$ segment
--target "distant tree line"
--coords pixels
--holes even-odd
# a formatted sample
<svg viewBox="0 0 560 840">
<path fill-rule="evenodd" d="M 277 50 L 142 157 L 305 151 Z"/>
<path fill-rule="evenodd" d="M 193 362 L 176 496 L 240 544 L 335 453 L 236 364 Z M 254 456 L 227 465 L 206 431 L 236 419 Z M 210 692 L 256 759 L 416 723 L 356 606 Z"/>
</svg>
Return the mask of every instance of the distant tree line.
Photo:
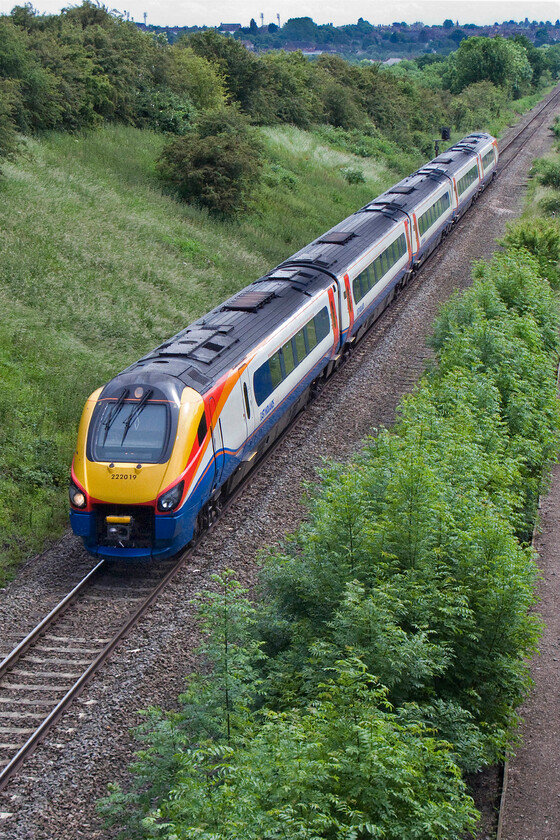
<svg viewBox="0 0 560 840">
<path fill-rule="evenodd" d="M 309 17 L 289 18 L 282 26 L 272 23 L 259 27 L 253 18 L 247 28 L 241 26 L 232 33 L 234 38 L 241 40 L 252 48 L 259 52 L 277 49 L 291 49 L 298 48 L 335 51 L 351 61 L 366 58 L 383 59 L 396 56 L 412 58 L 423 53 L 436 53 L 445 55 L 455 50 L 460 42 L 467 37 L 500 35 L 504 37 L 524 36 L 537 46 L 559 43 L 560 39 L 560 21 L 519 21 L 511 20 L 484 26 L 472 24 L 457 25 L 450 19 L 444 20 L 442 25 L 426 26 L 420 22 L 409 24 L 405 22 L 395 22 L 390 25 L 373 25 L 361 17 L 356 23 L 337 26 L 330 24 L 317 24 Z M 163 34 L 170 42 L 174 42 L 184 35 L 201 30 L 207 27 L 168 27 L 139 25 L 142 29 Z"/>
<path fill-rule="evenodd" d="M 483 27 L 470 24 L 459 27 L 450 19 L 446 19 L 442 25 L 425 26 L 420 23 L 408 24 L 404 21 L 385 26 L 373 25 L 361 17 L 356 24 L 337 26 L 330 24 L 317 25 L 310 17 L 290 18 L 281 28 L 273 23 L 264 28 L 255 26 L 244 27 L 234 33 L 235 37 L 250 43 L 258 50 L 280 49 L 295 45 L 309 48 L 335 50 L 347 57 L 380 59 L 396 55 L 412 57 L 425 52 L 447 54 L 455 50 L 460 42 L 467 37 L 497 35 L 512 37 L 520 33 L 537 46 L 557 43 L 560 39 L 560 20 L 553 22 L 510 21 Z"/>
<path fill-rule="evenodd" d="M 311 62 L 300 52 L 273 51 L 257 56 L 246 49 L 240 41 L 211 29 L 195 32 L 170 45 L 164 36 L 151 34 L 107 11 L 105 7 L 87 0 L 81 6 L 68 8 L 59 15 L 39 15 L 30 4 L 15 7 L 10 15 L 0 16 L 0 160 L 16 154 L 19 136 L 47 130 L 75 131 L 94 128 L 105 121 L 118 121 L 175 135 L 163 155 L 160 171 L 185 199 L 205 205 L 213 212 L 229 214 L 244 206 L 248 192 L 258 179 L 259 146 L 252 126 L 289 123 L 305 129 L 320 126 L 356 135 L 355 147 L 370 155 L 371 139 L 388 138 L 404 148 L 430 154 L 434 128 L 446 123 L 464 129 L 481 127 L 512 98 L 517 98 L 560 76 L 560 44 L 538 49 L 523 35 L 511 39 L 474 37 L 462 40 L 457 50 L 446 58 L 430 54 L 387 70 L 376 63 L 350 64 L 335 54 L 325 54 Z"/>
</svg>

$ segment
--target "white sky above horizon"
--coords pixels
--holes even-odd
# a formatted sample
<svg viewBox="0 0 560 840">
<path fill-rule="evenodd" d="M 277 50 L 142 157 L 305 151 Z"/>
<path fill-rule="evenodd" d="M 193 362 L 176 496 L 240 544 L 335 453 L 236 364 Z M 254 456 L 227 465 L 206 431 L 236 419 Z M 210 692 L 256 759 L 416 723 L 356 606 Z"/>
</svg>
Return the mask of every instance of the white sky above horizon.
<svg viewBox="0 0 560 840">
<path fill-rule="evenodd" d="M 260 25 L 262 12 L 265 24 L 276 21 L 279 14 L 281 24 L 293 17 L 309 16 L 318 24 L 331 23 L 338 25 L 354 23 L 361 17 L 373 24 L 387 24 L 396 21 L 414 22 L 421 21 L 428 25 L 441 24 L 447 17 L 460 24 L 473 23 L 481 25 L 510 20 L 555 21 L 560 18 L 560 0 L 468 0 L 403 0 L 398 5 L 368 3 L 363 0 L 347 0 L 343 4 L 329 0 L 308 0 L 304 4 L 297 0 L 216 0 L 210 6 L 203 0 L 115 0 L 116 6 L 110 1 L 101 4 L 110 9 L 129 14 L 129 18 L 142 23 L 146 12 L 148 24 L 167 26 L 218 26 L 221 22 L 238 23 L 247 27 L 252 17 Z M 79 1 L 65 2 L 58 0 L 33 0 L 32 5 L 40 13 L 58 14 L 65 7 L 81 5 Z M 24 5 L 25 0 L 0 0 L 0 14 L 8 14 L 15 5 Z"/>
</svg>

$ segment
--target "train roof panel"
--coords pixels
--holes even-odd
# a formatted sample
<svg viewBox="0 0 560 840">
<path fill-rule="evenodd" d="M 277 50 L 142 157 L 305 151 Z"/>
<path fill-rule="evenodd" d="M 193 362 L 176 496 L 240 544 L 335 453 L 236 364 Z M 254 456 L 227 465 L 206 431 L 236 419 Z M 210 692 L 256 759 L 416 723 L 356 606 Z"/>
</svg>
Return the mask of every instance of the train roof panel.
<svg viewBox="0 0 560 840">
<path fill-rule="evenodd" d="M 405 216 L 400 212 L 394 216 L 378 214 L 364 214 L 359 211 L 343 221 L 282 263 L 279 269 L 287 269 L 292 266 L 309 264 L 309 270 L 315 267 L 338 276 L 342 275 L 367 250 L 371 247 L 372 242 L 382 238 L 404 220 Z"/>
<path fill-rule="evenodd" d="M 143 378 L 156 372 L 160 375 L 166 374 L 177 378 L 202 394 L 224 373 L 241 362 L 251 350 L 300 308 L 311 297 L 330 286 L 333 281 L 330 276 L 316 269 L 301 270 L 298 266 L 287 269 L 279 268 L 239 292 L 126 369 L 121 375 L 133 375 L 141 371 Z"/>
</svg>

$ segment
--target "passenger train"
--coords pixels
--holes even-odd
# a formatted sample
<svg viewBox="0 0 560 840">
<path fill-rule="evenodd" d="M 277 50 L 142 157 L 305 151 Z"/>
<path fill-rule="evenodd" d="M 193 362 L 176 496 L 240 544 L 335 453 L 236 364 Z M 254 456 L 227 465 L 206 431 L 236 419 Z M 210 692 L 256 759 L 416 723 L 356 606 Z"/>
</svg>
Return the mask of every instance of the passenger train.
<svg viewBox="0 0 560 840">
<path fill-rule="evenodd" d="M 80 423 L 70 482 L 71 526 L 92 554 L 105 558 L 134 560 L 171 557 L 191 541 L 196 532 L 210 522 L 215 511 L 308 400 L 314 388 L 333 371 L 349 348 L 362 336 L 496 174 L 498 151 L 496 139 L 485 133 L 473 133 L 394 186 L 247 287 L 137 361 L 88 398 Z"/>
</svg>

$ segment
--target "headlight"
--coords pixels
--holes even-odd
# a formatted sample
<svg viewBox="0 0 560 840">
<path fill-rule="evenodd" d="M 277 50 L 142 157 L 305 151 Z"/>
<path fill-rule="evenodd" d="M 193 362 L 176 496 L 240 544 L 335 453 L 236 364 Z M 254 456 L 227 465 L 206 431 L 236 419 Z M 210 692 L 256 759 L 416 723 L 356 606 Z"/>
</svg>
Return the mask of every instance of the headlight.
<svg viewBox="0 0 560 840">
<path fill-rule="evenodd" d="M 182 497 L 184 485 L 184 481 L 180 481 L 179 483 L 159 497 L 157 504 L 157 510 L 164 512 L 169 512 L 174 510 L 178 505 Z"/>
<path fill-rule="evenodd" d="M 69 494 L 70 502 L 74 507 L 79 508 L 85 508 L 87 505 L 87 498 L 85 492 L 71 480 L 69 488 Z"/>
</svg>

